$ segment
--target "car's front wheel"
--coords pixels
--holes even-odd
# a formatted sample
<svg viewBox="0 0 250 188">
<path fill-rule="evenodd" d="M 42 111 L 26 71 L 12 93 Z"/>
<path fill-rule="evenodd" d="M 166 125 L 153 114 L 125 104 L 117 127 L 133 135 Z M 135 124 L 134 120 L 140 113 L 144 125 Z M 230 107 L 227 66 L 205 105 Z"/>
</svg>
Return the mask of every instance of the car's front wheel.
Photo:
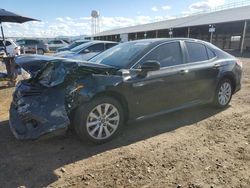
<svg viewBox="0 0 250 188">
<path fill-rule="evenodd" d="M 112 98 L 108 97 L 98 97 L 80 107 L 75 114 L 74 123 L 75 130 L 79 137 L 83 139 L 87 138 L 93 142 L 98 143 L 104 143 L 110 140 L 118 134 L 122 127 L 124 123 L 124 116 L 122 107 L 118 101 Z"/>
<path fill-rule="evenodd" d="M 230 102 L 232 97 L 233 91 L 232 82 L 228 79 L 223 79 L 219 84 L 217 88 L 214 100 L 214 103 L 217 107 L 222 108 L 226 107 Z"/>
</svg>

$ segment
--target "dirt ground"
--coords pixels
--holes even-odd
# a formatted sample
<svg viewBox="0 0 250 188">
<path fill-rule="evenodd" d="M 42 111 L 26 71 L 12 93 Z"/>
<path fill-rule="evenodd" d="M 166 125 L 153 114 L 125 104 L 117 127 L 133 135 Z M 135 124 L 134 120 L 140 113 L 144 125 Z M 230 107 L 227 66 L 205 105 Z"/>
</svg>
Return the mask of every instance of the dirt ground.
<svg viewBox="0 0 250 188">
<path fill-rule="evenodd" d="M 221 111 L 208 106 L 203 106 L 180 111 L 145 121 L 132 123 L 126 126 L 122 135 L 110 142 L 103 145 L 95 145 L 83 143 L 78 140 L 75 134 L 70 132 L 65 135 L 34 141 L 21 142 L 16 140 L 11 133 L 8 126 L 8 109 L 11 98 L 12 89 L 0 90 L 0 187 L 59 187 L 179 187 L 202 188 L 219 187 L 250 188 L 250 59 L 241 59 L 244 63 L 244 73 L 242 90 L 234 96 L 230 107 Z"/>
</svg>

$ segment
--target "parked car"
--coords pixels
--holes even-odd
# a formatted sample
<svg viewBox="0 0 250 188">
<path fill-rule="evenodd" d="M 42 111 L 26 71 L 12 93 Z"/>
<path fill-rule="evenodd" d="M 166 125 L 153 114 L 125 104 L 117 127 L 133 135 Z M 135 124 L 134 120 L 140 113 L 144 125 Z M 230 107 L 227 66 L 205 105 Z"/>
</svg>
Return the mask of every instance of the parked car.
<svg viewBox="0 0 250 188">
<path fill-rule="evenodd" d="M 44 41 L 35 39 L 23 39 L 15 41 L 21 46 L 21 53 L 36 53 L 42 55 L 45 53 L 49 52 L 48 43 L 47 45 Z"/>
<path fill-rule="evenodd" d="M 70 125 L 70 120 L 80 138 L 88 139 L 96 143 L 102 143 L 111 139 L 120 132 L 125 122 L 129 120 L 139 120 L 198 105 L 210 103 L 219 108 L 225 108 L 230 102 L 232 95 L 239 91 L 241 87 L 242 64 L 239 60 L 209 43 L 198 40 L 197 39 L 153 39 L 134 41 L 120 44 L 106 51 L 95 57 L 89 62 L 83 62 L 70 59 L 62 59 L 55 57 L 31 56 L 20 56 L 16 58 L 16 63 L 31 74 L 31 79 L 22 81 L 16 89 L 10 111 L 10 127 L 15 136 L 19 139 L 35 139 L 50 132 L 68 129 Z"/>
<path fill-rule="evenodd" d="M 74 48 L 68 51 L 66 51 L 60 52 L 55 54 L 56 57 L 68 58 L 80 60 L 89 60 L 100 53 L 118 44 L 119 43 L 114 42 L 104 41 L 90 41 L 92 42 L 85 43 Z"/>
<path fill-rule="evenodd" d="M 85 43 L 75 47 L 70 50 L 61 52 L 55 54 L 56 57 L 60 57 L 74 59 L 87 61 L 89 60 L 100 53 L 118 44 L 117 42 L 103 41 L 90 41 L 92 42 Z"/>
<path fill-rule="evenodd" d="M 55 51 L 59 48 L 61 48 L 65 47 L 69 45 L 69 43 L 64 40 L 56 39 L 55 40 L 51 40 L 48 42 L 49 50 L 51 51 Z"/>
<path fill-rule="evenodd" d="M 91 41 L 89 40 L 78 40 L 74 41 L 68 45 L 64 47 L 60 48 L 57 49 L 56 52 L 68 51 L 80 45 Z"/>
<path fill-rule="evenodd" d="M 10 56 L 20 55 L 20 46 L 17 45 L 19 44 L 17 44 L 11 39 L 5 39 L 5 43 L 7 52 Z M 3 50 L 0 50 L 2 55 L 4 54 L 4 46 L 3 41 L 4 40 L 0 39 L 0 48 Z"/>
</svg>

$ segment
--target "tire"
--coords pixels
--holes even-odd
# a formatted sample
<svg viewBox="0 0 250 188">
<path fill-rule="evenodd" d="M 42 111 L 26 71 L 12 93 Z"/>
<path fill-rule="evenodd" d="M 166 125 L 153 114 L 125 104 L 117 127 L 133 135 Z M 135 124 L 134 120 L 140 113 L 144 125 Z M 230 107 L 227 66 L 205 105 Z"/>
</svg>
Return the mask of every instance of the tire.
<svg viewBox="0 0 250 188">
<path fill-rule="evenodd" d="M 42 55 L 44 55 L 44 50 L 39 48 L 37 51 L 37 54 Z"/>
<path fill-rule="evenodd" d="M 224 108 L 229 105 L 230 102 L 232 97 L 233 91 L 232 83 L 231 80 L 227 79 L 224 79 L 220 81 L 218 85 L 215 93 L 214 102 L 215 107 L 220 108 Z"/>
<path fill-rule="evenodd" d="M 77 109 L 74 119 L 74 127 L 75 131 L 81 139 L 86 141 L 86 139 L 95 143 L 100 144 L 107 142 L 114 138 L 121 130 L 124 124 L 124 113 L 122 107 L 118 101 L 110 97 L 103 96 L 103 97 L 94 98 L 93 100 L 88 103 L 86 103 Z"/>
</svg>

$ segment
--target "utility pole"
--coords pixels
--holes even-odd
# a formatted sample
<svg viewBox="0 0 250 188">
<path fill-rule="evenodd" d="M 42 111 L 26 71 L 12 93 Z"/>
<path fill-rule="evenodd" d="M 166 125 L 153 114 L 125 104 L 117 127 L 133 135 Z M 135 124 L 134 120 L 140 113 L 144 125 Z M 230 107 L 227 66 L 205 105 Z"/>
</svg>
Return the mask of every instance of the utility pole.
<svg viewBox="0 0 250 188">
<path fill-rule="evenodd" d="M 209 25 L 210 41 L 211 44 L 213 41 L 213 34 L 215 31 L 215 26 L 213 25 Z"/>
</svg>

